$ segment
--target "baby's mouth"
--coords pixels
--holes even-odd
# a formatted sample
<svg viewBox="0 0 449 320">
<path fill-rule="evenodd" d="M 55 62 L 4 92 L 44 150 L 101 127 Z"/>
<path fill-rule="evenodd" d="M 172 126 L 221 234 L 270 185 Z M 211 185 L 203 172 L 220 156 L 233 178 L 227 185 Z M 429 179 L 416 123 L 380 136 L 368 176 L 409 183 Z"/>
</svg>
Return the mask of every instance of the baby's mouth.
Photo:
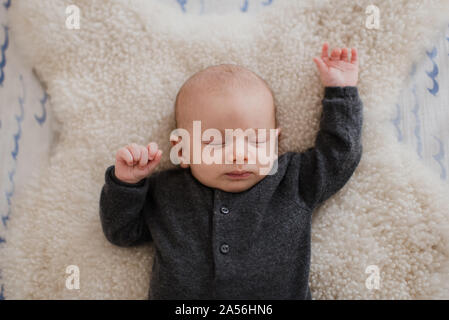
<svg viewBox="0 0 449 320">
<path fill-rule="evenodd" d="M 252 173 L 249 171 L 233 171 L 225 174 L 227 175 L 227 176 L 233 179 L 244 179 L 249 177 Z"/>
</svg>

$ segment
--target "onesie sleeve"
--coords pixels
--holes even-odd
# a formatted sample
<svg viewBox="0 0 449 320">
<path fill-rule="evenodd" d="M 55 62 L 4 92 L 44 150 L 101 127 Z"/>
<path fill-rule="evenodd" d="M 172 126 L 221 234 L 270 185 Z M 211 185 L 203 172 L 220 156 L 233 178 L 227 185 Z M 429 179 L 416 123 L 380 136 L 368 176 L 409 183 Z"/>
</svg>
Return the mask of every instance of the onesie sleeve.
<svg viewBox="0 0 449 320">
<path fill-rule="evenodd" d="M 315 141 L 315 146 L 301 153 L 296 153 L 294 157 L 299 163 L 299 193 L 304 202 L 312 209 L 329 198 L 344 186 L 353 174 L 360 161 L 362 153 L 362 140 L 363 104 L 360 99 L 357 87 L 353 86 L 345 87 L 325 87 L 325 93 L 322 102 L 323 109 L 320 121 L 320 128 Z"/>
<path fill-rule="evenodd" d="M 106 169 L 105 176 L 105 182 L 101 191 L 99 206 L 100 218 L 103 232 L 108 241 L 119 246 L 130 246 L 139 244 L 143 242 L 152 240 L 150 232 L 145 220 L 144 211 L 145 202 L 147 201 L 147 195 L 149 188 L 149 178 L 144 179 L 134 184 L 124 182 L 115 177 L 114 172 L 115 166 L 113 165 Z"/>
</svg>

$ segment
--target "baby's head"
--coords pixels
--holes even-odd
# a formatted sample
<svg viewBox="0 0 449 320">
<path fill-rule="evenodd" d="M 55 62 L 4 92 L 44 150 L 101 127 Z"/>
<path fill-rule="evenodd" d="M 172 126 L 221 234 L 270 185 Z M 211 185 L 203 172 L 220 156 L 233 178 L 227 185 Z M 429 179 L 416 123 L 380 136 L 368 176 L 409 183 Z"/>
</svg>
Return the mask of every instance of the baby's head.
<svg viewBox="0 0 449 320">
<path fill-rule="evenodd" d="M 229 192 L 240 192 L 248 189 L 263 179 L 273 166 L 277 158 L 277 143 L 280 130 L 277 126 L 276 113 L 273 94 L 266 82 L 256 74 L 246 68 L 228 63 L 209 67 L 191 76 L 183 85 L 176 96 L 175 109 L 176 127 L 188 131 L 190 139 L 190 143 L 183 142 L 178 154 L 181 160 L 181 167 L 186 168 L 190 166 L 191 172 L 196 179 L 207 186 Z M 221 133 L 220 137 L 203 135 L 207 129 L 214 129 Z M 205 155 L 219 159 L 218 163 L 207 163 L 203 160 Z M 228 174 L 234 171 L 248 171 L 247 176 L 237 176 Z M 225 129 L 241 129 L 243 134 L 239 135 L 237 130 L 229 133 L 226 142 Z M 198 136 L 194 136 L 194 128 L 201 124 Z M 194 146 L 194 138 L 203 140 L 197 140 L 199 148 Z M 172 146 L 183 141 L 181 139 L 177 141 L 172 141 Z M 250 133 L 247 129 L 254 129 L 254 137 Z M 263 136 L 261 129 L 266 129 Z M 182 159 L 189 159 L 188 162 Z"/>
</svg>

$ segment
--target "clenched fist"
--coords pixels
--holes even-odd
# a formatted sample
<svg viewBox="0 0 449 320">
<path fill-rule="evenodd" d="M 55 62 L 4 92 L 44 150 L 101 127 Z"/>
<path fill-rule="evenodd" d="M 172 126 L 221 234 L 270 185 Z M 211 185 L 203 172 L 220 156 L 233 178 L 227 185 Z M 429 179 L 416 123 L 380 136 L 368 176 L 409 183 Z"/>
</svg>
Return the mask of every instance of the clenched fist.
<svg viewBox="0 0 449 320">
<path fill-rule="evenodd" d="M 114 173 L 118 179 L 124 182 L 133 184 L 137 183 L 151 174 L 160 161 L 162 156 L 162 150 L 158 150 L 158 146 L 156 142 L 151 142 L 145 147 L 133 143 L 122 148 L 117 151 L 116 156 L 115 170 Z"/>
</svg>

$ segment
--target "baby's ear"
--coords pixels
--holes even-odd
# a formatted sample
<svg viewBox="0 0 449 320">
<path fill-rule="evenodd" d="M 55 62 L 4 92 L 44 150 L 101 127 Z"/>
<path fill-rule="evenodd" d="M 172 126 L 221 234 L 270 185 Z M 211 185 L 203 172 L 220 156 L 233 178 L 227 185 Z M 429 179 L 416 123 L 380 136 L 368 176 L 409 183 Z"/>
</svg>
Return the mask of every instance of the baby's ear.
<svg viewBox="0 0 449 320">
<path fill-rule="evenodd" d="M 180 149 L 178 152 L 178 159 L 180 160 L 180 164 L 179 165 L 183 168 L 188 168 L 189 166 L 189 164 L 184 163 L 184 158 L 182 152 L 183 149 Z M 172 147 L 181 142 L 181 140 L 179 136 L 172 135 L 170 138 L 170 140 Z"/>
<path fill-rule="evenodd" d="M 277 130 L 277 141 L 279 144 L 281 140 L 282 141 L 283 137 L 280 126 L 279 128 L 275 129 Z"/>
<path fill-rule="evenodd" d="M 173 134 L 170 137 L 170 141 L 172 146 L 173 146 L 180 142 L 179 137 Z"/>
<path fill-rule="evenodd" d="M 276 129 L 277 131 L 277 136 L 279 137 L 281 134 L 281 128 L 280 127 Z"/>
<path fill-rule="evenodd" d="M 189 168 L 189 164 L 185 164 L 185 163 L 181 161 L 180 166 L 182 168 Z"/>
</svg>

